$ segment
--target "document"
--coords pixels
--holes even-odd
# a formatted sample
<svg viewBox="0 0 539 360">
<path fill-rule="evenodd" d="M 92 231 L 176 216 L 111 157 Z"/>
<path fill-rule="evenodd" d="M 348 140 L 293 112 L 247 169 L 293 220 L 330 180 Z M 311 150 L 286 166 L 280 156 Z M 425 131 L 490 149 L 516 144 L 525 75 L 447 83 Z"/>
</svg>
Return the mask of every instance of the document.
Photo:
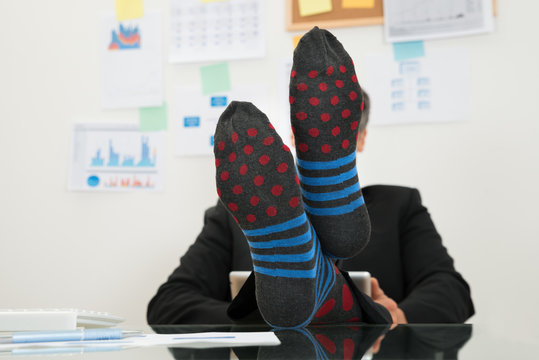
<svg viewBox="0 0 539 360">
<path fill-rule="evenodd" d="M 161 106 L 163 102 L 162 52 L 161 15 L 160 11 L 148 11 L 143 18 L 118 22 L 114 15 L 105 16 L 102 21 L 102 31 L 100 40 L 101 54 L 101 81 L 102 85 L 101 94 L 103 108 L 108 109 L 131 108 Z"/>
<path fill-rule="evenodd" d="M 37 354 L 41 350 L 40 354 L 50 354 L 54 352 L 50 350 L 58 349 L 58 353 L 65 353 L 78 352 L 76 353 L 89 352 L 92 348 L 96 351 L 115 351 L 138 347 L 161 346 L 185 348 L 241 347 L 246 346 L 275 346 L 280 344 L 279 338 L 272 332 L 206 332 L 202 333 L 168 334 L 145 334 L 141 336 L 131 337 L 115 340 L 58 341 L 34 343 L 0 344 L 0 355 L 10 352 L 13 354 Z M 75 350 L 70 352 L 69 349 Z"/>
<path fill-rule="evenodd" d="M 384 0 L 384 21 L 386 40 L 392 42 L 422 40 L 460 36 L 491 32 L 493 31 L 493 15 L 492 0 Z"/>
<path fill-rule="evenodd" d="M 172 116 L 174 129 L 175 155 L 180 156 L 195 156 L 202 155 L 213 156 L 213 138 L 218 120 L 222 113 L 232 101 L 246 101 L 252 103 L 269 116 L 268 112 L 267 89 L 265 85 L 260 84 L 257 86 L 235 87 L 231 91 L 207 95 L 203 95 L 200 88 L 177 87 L 173 102 Z"/>
<path fill-rule="evenodd" d="M 261 58 L 265 56 L 266 44 L 264 20 L 264 0 L 231 0 L 220 2 L 212 2 L 204 3 L 199 0 L 170 0 L 170 35 L 169 58 L 170 62 L 198 62 L 236 59 Z"/>
<path fill-rule="evenodd" d="M 70 170 L 68 185 L 69 190 L 84 191 L 158 191 L 163 189 L 164 177 L 164 131 L 141 132 L 138 125 L 126 124 L 107 124 L 76 124 L 73 129 L 73 133 Z"/>
<path fill-rule="evenodd" d="M 424 56 L 399 61 L 395 61 L 392 53 L 366 56 L 361 67 L 365 72 L 360 78 L 361 85 L 370 96 L 371 100 L 371 120 L 373 125 L 382 125 L 416 123 L 433 123 L 468 120 L 470 111 L 469 96 L 470 89 L 469 58 L 467 50 L 456 48 L 434 49 L 427 52 Z"/>
</svg>

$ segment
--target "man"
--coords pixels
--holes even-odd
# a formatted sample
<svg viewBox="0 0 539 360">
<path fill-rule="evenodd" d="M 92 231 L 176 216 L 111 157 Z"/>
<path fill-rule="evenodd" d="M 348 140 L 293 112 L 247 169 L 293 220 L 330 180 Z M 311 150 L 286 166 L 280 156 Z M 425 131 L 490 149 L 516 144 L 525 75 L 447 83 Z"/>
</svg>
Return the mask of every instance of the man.
<svg viewBox="0 0 539 360">
<path fill-rule="evenodd" d="M 370 186 L 357 191 L 357 210 L 349 222 L 343 222 L 337 226 L 327 226 L 333 221 L 342 221 L 343 217 L 326 216 L 326 207 L 320 213 L 307 196 L 314 194 L 305 181 L 316 175 L 314 170 L 306 170 L 300 177 L 306 209 L 321 240 L 330 238 L 336 229 L 342 233 L 337 238 L 348 237 L 340 248 L 331 249 L 332 243 L 321 244 L 327 251 L 338 257 L 344 257 L 336 251 L 361 251 L 353 257 L 338 261 L 338 267 L 342 270 L 369 271 L 372 275 L 372 299 L 389 311 L 394 323 L 418 322 L 431 323 L 465 322 L 474 312 L 468 285 L 453 266 L 453 261 L 446 251 L 426 209 L 422 204 L 418 190 L 393 186 Z M 244 320 L 252 310 L 256 319 L 257 307 L 263 310 L 254 298 L 255 283 L 248 283 L 229 309 L 231 299 L 228 276 L 231 270 L 254 270 L 247 239 L 249 223 L 259 219 L 263 216 L 245 213 L 237 220 L 228 211 L 238 211 L 238 204 L 221 199 L 216 206 L 206 211 L 204 225 L 201 234 L 183 257 L 180 265 L 160 288 L 149 304 L 147 317 L 150 324 L 229 323 L 233 320 Z M 346 76 L 345 81 L 336 80 L 332 91 L 345 91 L 345 96 L 328 95 L 325 103 L 329 113 L 340 101 L 357 100 L 359 88 L 354 73 L 346 86 L 346 81 L 353 72 L 353 64 L 340 65 L 341 59 L 349 56 L 331 34 L 315 28 L 304 37 L 296 49 L 294 61 L 298 68 L 305 66 L 305 79 L 299 80 L 292 71 L 291 99 L 294 127 L 302 126 L 306 117 L 319 119 L 327 125 L 330 118 L 339 118 L 343 124 L 325 137 L 310 126 L 300 131 L 304 138 L 296 136 L 297 147 L 304 155 L 315 149 L 320 149 L 322 155 L 334 150 L 348 149 L 349 140 L 328 145 L 325 141 L 332 141 L 349 128 L 357 132 L 357 150 L 362 151 L 365 145 L 369 107 L 368 97 L 363 92 L 363 102 L 358 131 L 356 122 L 344 129 L 344 124 L 355 110 L 346 109 L 330 114 L 321 109 L 323 98 L 313 98 L 306 89 L 329 93 L 326 82 L 318 84 L 318 76 Z M 335 55 L 335 66 L 330 66 L 325 74 L 309 70 L 319 48 L 332 47 L 325 54 Z M 370 240 L 366 245 L 364 227 L 357 227 L 354 218 L 361 222 L 365 217 L 363 199 L 370 217 Z M 221 117 L 233 117 L 242 112 L 249 112 L 248 117 L 260 115 L 249 107 L 236 104 L 230 107 L 232 112 Z M 229 154 L 221 159 L 217 156 L 226 146 L 216 148 L 216 159 L 227 166 L 236 164 L 236 151 L 231 161 Z M 218 170 L 218 186 L 228 187 L 229 171 Z M 226 133 L 226 139 L 233 138 L 229 146 L 234 146 L 237 140 L 237 133 Z M 298 166 L 319 163 L 298 158 Z M 283 322 L 287 320 L 277 311 L 270 315 Z M 271 304 L 263 304 L 269 308 L 263 316 L 267 320 L 267 314 L 276 307 Z M 244 129 L 253 138 L 258 132 L 254 129 Z M 232 123 L 218 127 L 216 134 L 226 127 L 233 128 Z M 304 109 L 297 104 L 305 96 Z M 236 193 L 235 188 L 229 188 L 230 198 Z M 306 114 L 312 108 L 321 113 Z M 273 297 L 271 290 L 262 298 Z M 304 49 L 305 56 L 300 56 L 298 49 Z M 272 213 L 267 215 L 273 217 L 276 211 L 271 205 Z M 262 256 L 255 251 L 255 261 Z M 330 189 L 331 194 L 343 193 Z M 240 186 L 236 194 L 243 193 Z M 297 201 L 289 207 L 297 207 Z M 278 195 L 284 190 L 280 186 Z M 257 282 L 256 291 L 261 289 Z M 272 285 L 268 289 L 278 289 Z M 282 271 L 273 269 L 264 271 Z"/>
</svg>

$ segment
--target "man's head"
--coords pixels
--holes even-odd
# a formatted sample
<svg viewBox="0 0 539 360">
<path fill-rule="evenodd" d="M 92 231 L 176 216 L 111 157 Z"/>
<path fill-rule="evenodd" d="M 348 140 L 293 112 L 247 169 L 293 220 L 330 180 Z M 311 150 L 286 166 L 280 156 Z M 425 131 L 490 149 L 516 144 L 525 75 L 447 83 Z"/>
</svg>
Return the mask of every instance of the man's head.
<svg viewBox="0 0 539 360">
<path fill-rule="evenodd" d="M 370 106 L 370 99 L 367 93 L 362 89 L 362 98 L 364 103 L 364 107 L 362 113 L 359 126 L 359 135 L 357 145 L 357 151 L 362 152 L 364 148 L 365 144 L 365 140 L 367 132 L 366 128 L 368 123 L 369 118 Z"/>
</svg>

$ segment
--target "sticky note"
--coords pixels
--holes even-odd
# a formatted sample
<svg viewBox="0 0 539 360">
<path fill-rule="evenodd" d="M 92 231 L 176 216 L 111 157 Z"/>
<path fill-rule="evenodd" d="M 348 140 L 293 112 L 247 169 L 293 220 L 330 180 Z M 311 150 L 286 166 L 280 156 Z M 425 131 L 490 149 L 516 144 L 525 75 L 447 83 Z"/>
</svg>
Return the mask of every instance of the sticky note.
<svg viewBox="0 0 539 360">
<path fill-rule="evenodd" d="M 411 42 L 399 42 L 393 43 L 393 47 L 394 57 L 395 61 L 399 61 L 408 59 L 413 58 L 424 57 L 425 55 L 424 45 L 423 41 L 413 41 Z"/>
<path fill-rule="evenodd" d="M 332 4 L 331 0 L 298 0 L 300 16 L 308 16 L 332 11 Z"/>
<path fill-rule="evenodd" d="M 297 35 L 299 36 L 294 36 L 293 39 L 293 45 L 294 49 L 296 48 L 299 42 L 303 35 Z"/>
<path fill-rule="evenodd" d="M 162 106 L 158 107 L 148 107 L 139 109 L 139 127 L 140 131 L 155 131 L 166 130 L 167 126 L 167 107 L 165 102 Z"/>
<path fill-rule="evenodd" d="M 208 95 L 213 93 L 229 91 L 231 87 L 230 85 L 229 68 L 227 62 L 212 65 L 204 66 L 200 68 L 201 74 L 203 94 Z"/>
<path fill-rule="evenodd" d="M 342 0 L 342 8 L 374 8 L 375 4 L 375 0 Z"/>
<path fill-rule="evenodd" d="M 122 21 L 131 19 L 136 18 L 143 18 L 143 0 L 115 0 L 116 6 L 116 15 L 118 21 Z"/>
</svg>

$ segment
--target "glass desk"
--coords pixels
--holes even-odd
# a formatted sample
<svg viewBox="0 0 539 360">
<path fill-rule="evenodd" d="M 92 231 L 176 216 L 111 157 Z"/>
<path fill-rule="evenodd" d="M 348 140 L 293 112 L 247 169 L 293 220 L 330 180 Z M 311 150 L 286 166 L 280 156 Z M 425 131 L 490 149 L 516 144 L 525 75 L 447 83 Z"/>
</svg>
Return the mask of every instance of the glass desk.
<svg viewBox="0 0 539 360">
<path fill-rule="evenodd" d="M 385 326 L 347 324 L 349 325 L 313 326 L 305 329 L 276 331 L 282 345 L 276 346 L 197 349 L 171 348 L 161 346 L 97 352 L 91 351 L 40 355 L 48 358 L 77 359 L 194 359 L 366 359 L 431 359 L 435 360 L 452 359 L 506 359 L 510 358 L 527 359 L 535 359 L 539 351 L 536 346 L 523 346 L 501 339 L 490 338 L 487 333 L 468 324 L 460 325 L 400 325 L 391 329 Z M 189 326 L 157 326 L 149 327 L 145 325 L 139 329 L 150 332 L 169 334 L 203 332 L 269 331 L 270 327 L 256 326 L 205 325 Z M 0 358 L 35 359 L 37 356 L 23 356 L 0 353 Z"/>
</svg>

